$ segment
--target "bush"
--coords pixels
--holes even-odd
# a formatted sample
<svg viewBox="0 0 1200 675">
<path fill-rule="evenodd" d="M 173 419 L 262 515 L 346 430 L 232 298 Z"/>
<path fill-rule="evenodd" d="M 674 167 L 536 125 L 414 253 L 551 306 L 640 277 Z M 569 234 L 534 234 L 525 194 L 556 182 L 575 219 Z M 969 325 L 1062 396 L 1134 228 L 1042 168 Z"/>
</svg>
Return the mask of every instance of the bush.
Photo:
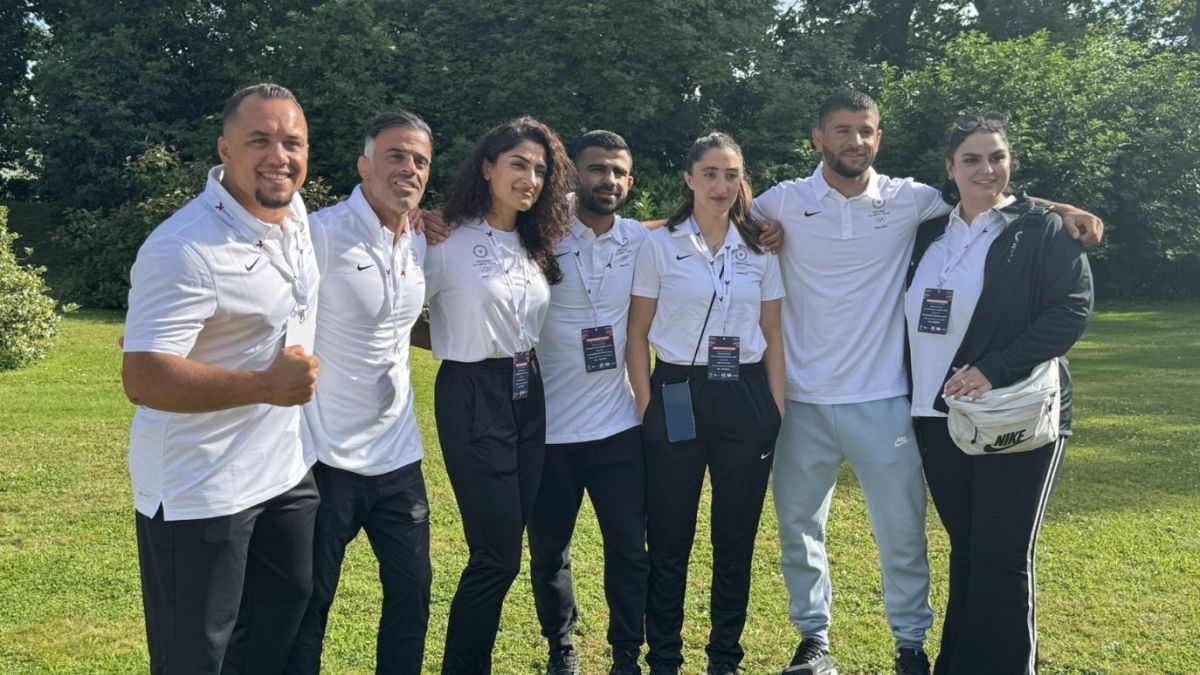
<svg viewBox="0 0 1200 675">
<path fill-rule="evenodd" d="M 56 301 L 49 296 L 47 287 L 42 278 L 43 268 L 20 264 L 14 249 L 14 242 L 19 236 L 7 230 L 7 208 L 0 206 L 0 371 L 17 369 L 31 365 L 41 359 L 52 345 L 52 339 L 57 333 L 60 317 L 56 311 Z"/>
<path fill-rule="evenodd" d="M 55 271 L 62 279 L 59 297 L 93 308 L 123 309 L 127 307 L 129 272 L 141 245 L 152 230 L 204 190 L 209 165 L 201 161 L 183 162 L 175 150 L 158 145 L 150 147 L 136 157 L 128 159 L 124 170 L 139 187 L 140 196 L 113 209 L 71 209 L 66 212 L 65 223 L 55 232 L 54 240 L 69 256 L 65 269 Z M 315 211 L 332 200 L 320 178 L 305 183 L 301 192 L 310 211 Z"/>
</svg>

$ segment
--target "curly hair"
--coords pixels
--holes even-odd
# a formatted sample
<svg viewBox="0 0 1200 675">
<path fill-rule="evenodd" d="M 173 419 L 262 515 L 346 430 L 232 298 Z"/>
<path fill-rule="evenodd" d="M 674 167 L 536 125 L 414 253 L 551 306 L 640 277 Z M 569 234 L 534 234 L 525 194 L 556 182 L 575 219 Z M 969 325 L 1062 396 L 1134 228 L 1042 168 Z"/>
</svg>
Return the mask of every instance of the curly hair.
<svg viewBox="0 0 1200 675">
<path fill-rule="evenodd" d="M 529 116 L 522 116 L 492 128 L 479 142 L 461 165 L 454 181 L 447 192 L 442 215 L 452 228 L 465 221 L 485 217 L 493 204 L 488 182 L 484 179 L 482 169 L 484 162 L 495 162 L 499 155 L 515 147 L 523 140 L 529 140 L 542 146 L 545 153 L 547 166 L 543 187 L 538 199 L 529 210 L 517 214 L 516 227 L 520 240 L 530 257 L 536 262 L 551 285 L 559 283 L 563 275 L 554 255 L 555 248 L 569 229 L 571 217 L 568 195 L 574 190 L 576 181 L 574 168 L 559 137 L 548 126 Z"/>
<path fill-rule="evenodd" d="M 744 170 L 737 195 L 729 213 L 729 217 L 743 238 L 748 248 L 757 253 L 763 253 L 759 242 L 760 228 L 751 215 L 751 206 L 753 199 L 750 182 L 745 177 Z M 742 149 L 731 136 L 722 132 L 712 132 L 696 139 L 690 149 L 686 159 L 686 172 L 691 176 L 694 165 L 711 149 L 730 149 L 742 160 Z M 694 214 L 694 192 L 685 189 L 683 202 L 671 214 L 664 225 L 672 232 L 680 224 L 686 221 Z"/>
</svg>

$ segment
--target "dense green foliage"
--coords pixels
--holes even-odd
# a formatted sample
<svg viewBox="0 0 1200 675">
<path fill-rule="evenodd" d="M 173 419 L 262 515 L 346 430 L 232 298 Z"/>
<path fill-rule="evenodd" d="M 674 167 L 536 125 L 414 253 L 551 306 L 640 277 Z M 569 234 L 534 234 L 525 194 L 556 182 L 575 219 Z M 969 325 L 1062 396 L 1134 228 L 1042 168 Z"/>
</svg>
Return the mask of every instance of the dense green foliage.
<svg viewBox="0 0 1200 675">
<path fill-rule="evenodd" d="M 14 243 L 18 236 L 7 229 L 7 208 L 0 206 L 0 371 L 17 369 L 31 365 L 44 357 L 58 331 L 60 317 L 56 310 L 56 302 L 49 294 L 41 275 L 45 269 L 21 264 L 14 249 Z"/>
<path fill-rule="evenodd" d="M 354 167 L 365 119 L 390 106 L 405 105 L 425 116 L 436 133 L 430 204 L 473 142 L 489 125 L 518 114 L 534 114 L 554 126 L 568 143 L 588 128 L 612 128 L 627 137 L 635 151 L 637 183 L 630 214 L 661 217 L 677 199 L 679 162 L 692 137 L 719 127 L 741 140 L 756 187 L 811 172 L 817 158 L 808 139 L 815 107 L 831 90 L 850 85 L 868 90 L 883 101 L 885 138 L 878 165 L 889 173 L 939 181 L 941 132 L 959 110 L 994 109 L 1012 114 L 1020 185 L 1034 194 L 1082 205 L 1107 219 L 1108 240 L 1095 254 L 1103 294 L 1196 293 L 1200 281 L 1200 234 L 1197 126 L 1189 119 L 1200 95 L 1200 0 L 805 0 L 783 3 L 737 0 L 685 3 L 650 0 L 596 2 L 465 0 L 309 0 L 245 3 L 204 0 L 126 0 L 99 7 L 83 0 L 18 0 L 0 11 L 0 197 L 53 204 L 59 234 L 56 252 L 41 246 L 42 263 L 72 260 L 67 270 L 51 269 L 56 294 L 98 306 L 120 306 L 126 269 L 141 238 L 173 204 L 200 188 L 200 167 L 214 163 L 221 103 L 236 87 L 269 78 L 293 88 L 307 112 L 312 148 L 309 178 L 323 180 L 331 195 L 346 195 L 358 180 Z"/>
</svg>

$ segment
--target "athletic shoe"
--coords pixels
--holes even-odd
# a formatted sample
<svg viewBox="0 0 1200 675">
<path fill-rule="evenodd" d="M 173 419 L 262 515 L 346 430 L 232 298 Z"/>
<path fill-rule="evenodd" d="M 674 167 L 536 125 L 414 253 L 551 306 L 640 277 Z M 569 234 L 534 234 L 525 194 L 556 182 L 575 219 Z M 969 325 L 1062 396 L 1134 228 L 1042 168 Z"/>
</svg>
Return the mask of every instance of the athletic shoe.
<svg viewBox="0 0 1200 675">
<path fill-rule="evenodd" d="M 712 663 L 710 662 L 707 667 L 706 671 L 706 675 L 739 675 L 740 673 L 737 665 L 724 663 Z"/>
<path fill-rule="evenodd" d="M 895 675 L 930 675 L 930 664 L 926 654 L 922 649 L 906 648 L 899 648 L 896 653 L 895 664 L 894 669 Z"/>
<path fill-rule="evenodd" d="M 659 666 L 651 666 L 649 675 L 679 675 L 680 671 L 678 666 L 669 666 L 659 665 Z"/>
<path fill-rule="evenodd" d="M 613 663 L 608 675 L 643 675 L 638 662 L 639 655 L 638 650 L 626 651 L 620 651 L 613 649 Z"/>
<path fill-rule="evenodd" d="M 832 658 L 826 646 L 814 639 L 808 637 L 800 643 L 789 666 L 782 671 L 782 675 L 837 675 Z"/>
<path fill-rule="evenodd" d="M 576 652 L 573 646 L 567 646 L 560 649 L 554 649 L 550 651 L 549 658 L 546 671 L 546 675 L 579 675 Z"/>
</svg>

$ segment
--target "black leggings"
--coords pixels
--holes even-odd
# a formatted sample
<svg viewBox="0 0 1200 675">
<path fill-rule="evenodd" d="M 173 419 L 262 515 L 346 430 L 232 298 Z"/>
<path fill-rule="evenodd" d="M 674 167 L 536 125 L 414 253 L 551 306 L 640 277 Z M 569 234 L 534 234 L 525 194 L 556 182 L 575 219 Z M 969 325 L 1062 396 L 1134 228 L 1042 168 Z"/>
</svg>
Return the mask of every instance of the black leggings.
<svg viewBox="0 0 1200 675">
<path fill-rule="evenodd" d="M 914 419 L 914 428 L 921 448 L 924 470 L 934 503 L 950 540 L 949 594 L 944 619 L 941 645 L 934 669 L 938 675 L 1008 675 L 1033 674 L 1036 660 L 1035 567 L 1036 542 L 1047 504 L 1065 452 L 1066 436 L 1030 452 L 990 456 L 970 456 L 961 451 L 949 437 L 946 418 L 923 417 Z"/>
</svg>

